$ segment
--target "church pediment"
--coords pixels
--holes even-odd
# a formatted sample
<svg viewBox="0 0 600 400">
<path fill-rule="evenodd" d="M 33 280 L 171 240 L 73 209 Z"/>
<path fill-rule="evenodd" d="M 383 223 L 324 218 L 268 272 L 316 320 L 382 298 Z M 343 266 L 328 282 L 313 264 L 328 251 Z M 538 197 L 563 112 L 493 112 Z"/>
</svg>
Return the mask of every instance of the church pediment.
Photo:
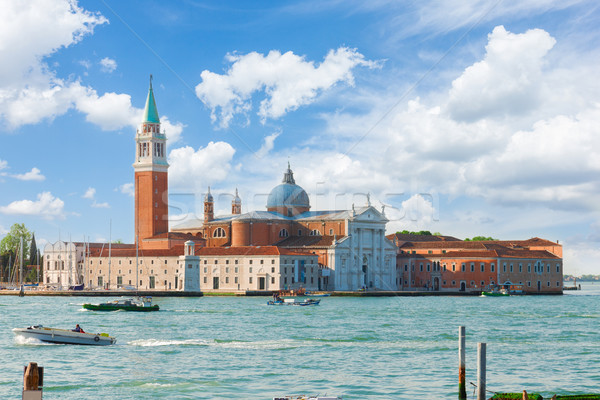
<svg viewBox="0 0 600 400">
<path fill-rule="evenodd" d="M 372 206 L 365 207 L 365 208 L 357 213 L 353 220 L 357 222 L 369 222 L 384 223 L 388 222 L 387 218 Z"/>
</svg>

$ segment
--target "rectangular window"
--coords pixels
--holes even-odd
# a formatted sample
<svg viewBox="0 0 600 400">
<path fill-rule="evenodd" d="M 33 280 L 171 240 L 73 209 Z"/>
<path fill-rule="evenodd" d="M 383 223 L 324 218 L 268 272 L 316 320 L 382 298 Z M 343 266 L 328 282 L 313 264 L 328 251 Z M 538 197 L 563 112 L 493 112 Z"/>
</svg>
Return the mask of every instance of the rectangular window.
<svg viewBox="0 0 600 400">
<path fill-rule="evenodd" d="M 527 286 L 530 287 L 531 287 L 531 282 L 529 281 L 527 281 Z"/>
<path fill-rule="evenodd" d="M 404 269 L 405 272 L 409 271 L 408 270 L 408 266 L 409 265 L 405 264 Z"/>
<path fill-rule="evenodd" d="M 249 283 L 252 284 L 252 277 L 249 277 Z"/>
<path fill-rule="evenodd" d="M 252 267 L 249 267 L 249 273 L 252 273 Z"/>
<path fill-rule="evenodd" d="M 271 269 L 272 274 L 273 273 L 275 273 L 275 269 L 273 266 Z"/>
<path fill-rule="evenodd" d="M 559 264 L 556 264 L 556 272 L 559 273 L 560 272 L 560 268 Z"/>
<path fill-rule="evenodd" d="M 427 264 L 427 272 L 431 271 L 430 270 L 430 264 Z"/>
<path fill-rule="evenodd" d="M 284 284 L 287 284 L 287 277 L 284 277 Z"/>
<path fill-rule="evenodd" d="M 253 260 L 249 260 L 249 264 L 252 264 L 253 262 Z"/>
<path fill-rule="evenodd" d="M 228 275 L 229 271 L 229 267 L 226 267 L 225 270 L 225 271 Z"/>
<path fill-rule="evenodd" d="M 295 282 L 295 277 L 292 277 L 291 279 L 291 283 L 294 284 Z"/>
<path fill-rule="evenodd" d="M 466 266 L 463 262 L 461 265 L 461 271 L 464 272 L 466 271 Z"/>
<path fill-rule="evenodd" d="M 234 283 L 236 283 L 237 285 L 238 281 L 238 277 L 234 277 Z"/>
<path fill-rule="evenodd" d="M 262 258 L 260 261 L 260 264 L 264 264 L 264 260 Z"/>
<path fill-rule="evenodd" d="M 531 271 L 531 264 L 528 264 L 528 269 L 527 267 L 528 271 L 526 271 L 530 273 Z"/>
<path fill-rule="evenodd" d="M 204 272 L 206 275 L 207 271 L 207 267 L 204 267 Z"/>
<path fill-rule="evenodd" d="M 271 283 L 274 284 L 275 284 L 275 278 L 273 277 L 271 277 Z"/>
<path fill-rule="evenodd" d="M 503 272 L 506 272 L 506 263 L 504 263 L 503 266 Z"/>
<path fill-rule="evenodd" d="M 495 272 L 495 266 L 492 262 L 491 267 L 491 272 Z"/>
<path fill-rule="evenodd" d="M 471 262 L 470 267 L 471 272 L 474 272 L 474 263 L 472 263 Z"/>
<path fill-rule="evenodd" d="M 550 273 L 550 264 L 547 264 L 547 273 Z"/>
<path fill-rule="evenodd" d="M 204 283 L 206 284 L 207 282 L 207 277 L 205 276 L 204 275 L 203 282 Z"/>
<path fill-rule="evenodd" d="M 519 271 L 521 274 L 522 270 L 522 264 L 519 264 Z"/>
<path fill-rule="evenodd" d="M 423 264 L 420 264 L 420 272 L 423 272 Z"/>
<path fill-rule="evenodd" d="M 188 268 L 191 269 L 192 268 L 192 264 L 188 264 Z M 166 274 L 166 271 L 165 272 Z"/>
<path fill-rule="evenodd" d="M 225 283 L 229 283 L 229 277 L 225 277 Z"/>
<path fill-rule="evenodd" d="M 236 264 L 238 264 L 238 260 L 237 259 L 233 262 Z"/>
<path fill-rule="evenodd" d="M 513 264 L 510 264 L 510 272 L 513 272 Z"/>
<path fill-rule="evenodd" d="M 483 263 L 482 262 L 480 266 L 481 268 L 481 272 L 485 272 L 485 264 Z"/>
<path fill-rule="evenodd" d="M 224 263 L 229 264 L 229 260 L 225 260 L 227 261 Z"/>
<path fill-rule="evenodd" d="M 558 287 L 560 286 L 560 282 L 558 280 L 556 283 L 557 288 Z"/>
</svg>

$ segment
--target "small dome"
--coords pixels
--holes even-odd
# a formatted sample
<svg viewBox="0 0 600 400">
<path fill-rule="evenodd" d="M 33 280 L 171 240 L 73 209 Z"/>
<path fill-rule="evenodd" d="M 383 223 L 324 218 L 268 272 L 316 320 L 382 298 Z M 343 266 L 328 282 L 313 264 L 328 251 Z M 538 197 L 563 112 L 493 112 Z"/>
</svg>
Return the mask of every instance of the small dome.
<svg viewBox="0 0 600 400">
<path fill-rule="evenodd" d="M 295 181 L 293 177 L 293 173 L 288 162 L 288 169 L 284 174 L 283 183 L 273 188 L 268 197 L 267 202 L 267 208 L 288 207 L 293 207 L 310 208 L 309 197 L 303 188 L 295 184 Z"/>
<path fill-rule="evenodd" d="M 270 192 L 267 202 L 267 208 L 272 208 L 284 206 L 287 207 L 306 207 L 310 209 L 309 198 L 306 192 L 299 185 L 285 183 L 277 186 Z"/>
</svg>

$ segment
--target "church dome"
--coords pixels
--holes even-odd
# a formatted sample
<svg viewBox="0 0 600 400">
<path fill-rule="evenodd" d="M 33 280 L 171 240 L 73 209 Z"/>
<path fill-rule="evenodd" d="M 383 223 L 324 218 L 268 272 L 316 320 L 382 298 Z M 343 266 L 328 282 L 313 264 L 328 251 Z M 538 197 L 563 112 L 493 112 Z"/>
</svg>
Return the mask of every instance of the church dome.
<svg viewBox="0 0 600 400">
<path fill-rule="evenodd" d="M 295 184 L 292 172 L 288 162 L 288 169 L 284 174 L 283 183 L 273 188 L 268 197 L 267 202 L 267 209 L 285 208 L 306 209 L 306 210 L 310 209 L 309 197 L 303 188 Z"/>
</svg>

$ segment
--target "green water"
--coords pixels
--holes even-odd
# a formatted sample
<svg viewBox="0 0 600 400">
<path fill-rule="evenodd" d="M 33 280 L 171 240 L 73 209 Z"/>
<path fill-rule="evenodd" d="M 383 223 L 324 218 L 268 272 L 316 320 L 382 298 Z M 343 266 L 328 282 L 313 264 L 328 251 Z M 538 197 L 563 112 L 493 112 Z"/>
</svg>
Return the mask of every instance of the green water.
<svg viewBox="0 0 600 400">
<path fill-rule="evenodd" d="M 103 298 L 0 297 L 0 398 L 20 398 L 23 366 L 32 360 L 45 368 L 43 399 L 266 399 L 287 394 L 336 394 L 348 399 L 456 399 L 458 388 L 457 334 L 459 325 L 465 325 L 467 334 L 467 394 L 474 399 L 472 382 L 476 382 L 477 342 L 487 342 L 487 389 L 493 391 L 535 391 L 544 395 L 600 392 L 600 285 L 584 285 L 584 290 L 559 296 L 463 297 L 324 298 L 317 307 L 271 307 L 266 305 L 268 298 L 251 297 L 155 298 L 162 311 L 153 313 L 97 312 L 81 310 L 82 302 L 101 302 Z M 106 347 L 56 345 L 27 342 L 15 338 L 10 329 L 36 324 L 61 328 L 73 328 L 77 322 L 88 332 L 107 332 L 118 338 L 118 345 Z"/>
</svg>

